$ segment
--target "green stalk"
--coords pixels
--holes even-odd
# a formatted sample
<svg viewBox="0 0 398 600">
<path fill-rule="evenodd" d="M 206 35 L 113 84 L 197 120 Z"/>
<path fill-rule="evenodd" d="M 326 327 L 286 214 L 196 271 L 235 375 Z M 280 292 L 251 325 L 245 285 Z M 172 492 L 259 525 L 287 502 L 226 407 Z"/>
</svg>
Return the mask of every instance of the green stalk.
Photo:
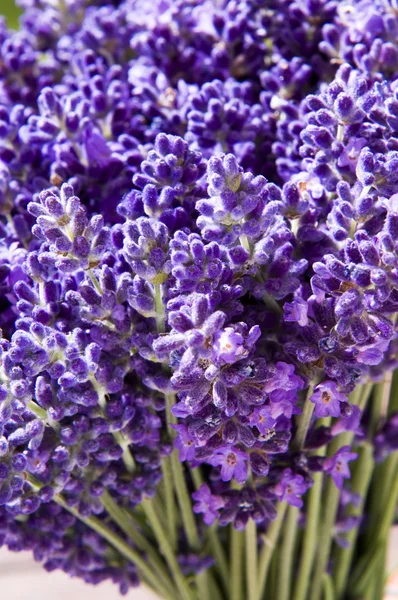
<svg viewBox="0 0 398 600">
<path fill-rule="evenodd" d="M 389 482 L 388 491 L 387 502 L 374 517 L 372 525 L 372 537 L 369 538 L 369 532 L 363 546 L 367 550 L 359 559 L 351 576 L 349 589 L 356 594 L 361 594 L 365 592 L 371 582 L 379 581 L 380 570 L 384 571 L 384 567 L 381 563 L 388 539 L 388 534 L 394 520 L 398 498 L 398 467 L 393 474 L 390 482 L 385 481 L 386 486 Z M 392 458 L 398 457 L 398 451 Z"/>
<path fill-rule="evenodd" d="M 381 518 L 384 513 L 385 504 L 388 498 L 393 475 L 397 467 L 396 459 L 393 453 L 382 464 L 378 464 L 375 468 L 370 492 L 369 509 L 370 520 L 364 538 L 364 546 L 372 543 L 379 530 L 379 523 Z M 375 395 L 372 405 L 371 422 L 369 430 L 370 432 L 369 438 L 372 440 L 383 409 L 386 414 L 391 414 L 397 402 L 398 388 L 398 377 L 396 372 L 392 380 L 388 379 L 380 383 L 375 386 Z M 387 393 L 389 394 L 389 405 L 385 408 Z"/>
<path fill-rule="evenodd" d="M 163 481 L 165 492 L 165 498 L 167 521 L 167 528 L 169 532 L 171 546 L 175 550 L 177 542 L 177 520 L 175 499 L 172 481 L 172 464 L 171 457 L 166 457 L 162 462 L 162 467 Z M 165 331 L 165 316 L 162 298 L 162 288 L 161 284 L 154 284 L 154 290 L 156 317 L 157 332 L 162 333 Z M 170 411 L 170 406 L 167 400 L 166 394 L 166 415 L 168 430 L 172 438 L 174 433 L 170 426 L 172 422 L 172 415 Z"/>
<path fill-rule="evenodd" d="M 384 467 L 383 472 L 384 477 L 379 489 L 380 497 L 379 501 L 380 509 L 381 516 L 384 512 L 385 507 L 388 501 L 390 493 L 390 488 L 398 469 L 398 452 L 394 452 L 385 459 L 383 466 Z"/>
<path fill-rule="evenodd" d="M 323 574 L 326 570 L 333 541 L 334 528 L 338 507 L 340 495 L 340 491 L 335 485 L 331 477 L 330 477 L 326 486 L 324 514 L 319 536 L 321 541 L 316 559 L 314 576 L 313 578 L 311 600 L 319 600 L 322 587 L 322 578 Z M 367 386 L 359 385 L 350 396 L 351 403 L 359 406 L 362 410 L 365 408 L 370 392 L 371 387 Z M 354 436 L 353 432 L 345 432 L 334 438 L 328 449 L 328 455 L 333 456 L 341 447 L 351 444 Z"/>
<path fill-rule="evenodd" d="M 322 582 L 322 577 L 326 569 L 333 540 L 333 535 L 338 506 L 340 495 L 340 491 L 335 484 L 330 476 L 327 482 L 325 494 L 325 501 L 323 518 L 320 529 L 319 538 L 322 542 L 319 546 L 316 559 L 314 576 L 313 578 L 311 600 L 319 600 L 321 592 Z M 353 432 L 345 432 L 336 437 L 329 446 L 328 451 L 329 456 L 334 456 L 337 451 L 342 447 L 351 443 L 353 438 Z M 351 398 L 353 402 L 358 402 L 361 395 L 361 390 L 356 390 Z"/>
<path fill-rule="evenodd" d="M 39 419 L 45 423 L 49 422 L 48 421 L 48 415 L 46 410 L 41 407 L 35 402 L 31 399 L 26 405 L 28 409 L 36 415 Z M 59 425 L 56 421 L 53 422 L 54 426 Z"/>
<path fill-rule="evenodd" d="M 323 575 L 326 570 L 332 543 L 333 533 L 340 495 L 340 491 L 336 486 L 331 478 L 329 478 L 326 489 L 325 498 L 326 498 L 323 519 L 319 533 L 319 539 L 321 542 L 318 547 L 318 551 L 312 587 L 312 592 L 310 596 L 310 600 L 319 600 L 321 596 L 322 582 Z"/>
<path fill-rule="evenodd" d="M 209 582 L 209 600 L 213 600 L 217 599 L 218 600 L 222 600 L 223 596 L 223 595 L 215 579 L 210 577 Z"/>
<path fill-rule="evenodd" d="M 360 385 L 350 396 L 350 402 L 359 406 L 362 412 L 366 406 L 372 391 L 373 391 L 374 385 L 372 382 Z"/>
<path fill-rule="evenodd" d="M 225 592 L 228 592 L 230 585 L 230 580 L 228 562 L 222 545 L 220 541 L 218 528 L 216 523 L 205 529 L 211 547 L 218 573 L 220 575 Z M 199 466 L 193 469 L 190 469 L 190 473 L 196 490 L 199 489 L 203 482 L 203 480 Z"/>
<path fill-rule="evenodd" d="M 303 534 L 303 540 L 301 552 L 301 560 L 297 579 L 295 582 L 293 596 L 294 600 L 307 600 L 310 576 L 317 546 L 319 529 L 323 476 L 322 472 L 317 472 L 313 474 L 314 483 L 308 493 L 308 497 L 306 511 L 307 519 Z M 326 446 L 324 446 L 317 451 L 317 456 L 324 456 L 326 452 Z M 322 423 L 326 426 L 330 425 L 331 417 L 322 419 Z"/>
<path fill-rule="evenodd" d="M 348 510 L 348 516 L 358 517 L 362 516 L 366 497 L 374 467 L 373 456 L 373 447 L 368 443 L 366 443 L 359 448 L 359 457 L 355 464 L 352 482 L 352 492 L 359 494 L 361 499 L 357 507 L 351 504 Z M 336 553 L 335 560 L 336 567 L 334 575 L 334 580 L 337 599 L 343 600 L 349 573 L 356 543 L 359 532 L 359 525 L 347 532 L 346 537 L 348 544 L 348 548 L 338 548 Z"/>
<path fill-rule="evenodd" d="M 130 515 L 122 508 L 118 506 L 108 492 L 104 492 L 101 498 L 101 501 L 106 511 L 112 519 L 135 545 L 147 554 L 149 560 L 155 571 L 162 579 L 164 584 L 169 590 L 171 596 L 175 593 L 175 589 L 164 563 L 158 553 L 149 541 L 140 533 Z"/>
<path fill-rule="evenodd" d="M 280 531 L 287 507 L 286 502 L 280 502 L 277 507 L 277 515 L 275 520 L 271 522 L 267 531 L 266 535 L 263 536 L 264 545 L 260 554 L 259 563 L 259 570 L 258 599 L 261 600 L 265 589 L 267 576 L 272 555 L 278 539 Z"/>
<path fill-rule="evenodd" d="M 231 543 L 230 547 L 231 551 L 230 560 L 231 570 L 230 574 L 231 588 L 231 592 L 230 596 L 231 600 L 242 600 L 242 582 L 243 550 L 243 532 L 236 530 L 232 523 L 231 528 Z"/>
<path fill-rule="evenodd" d="M 111 545 L 117 550 L 128 560 L 136 566 L 143 580 L 155 591 L 161 594 L 165 598 L 171 600 L 175 600 L 175 596 L 170 595 L 168 588 L 163 585 L 157 575 L 141 556 L 132 549 L 130 545 L 121 538 L 112 530 L 107 527 L 104 522 L 94 516 L 86 517 L 82 517 L 77 510 L 68 506 L 61 496 L 57 495 L 53 498 L 57 503 L 86 525 L 95 531 Z"/>
<path fill-rule="evenodd" d="M 304 403 L 303 412 L 299 416 L 297 420 L 297 428 L 296 432 L 295 437 L 292 443 L 292 449 L 296 451 L 300 451 L 304 447 L 307 434 L 311 421 L 312 416 L 314 409 L 314 403 L 310 401 L 310 397 L 312 396 L 316 382 L 314 382 L 309 386 Z"/>
<path fill-rule="evenodd" d="M 165 316 L 162 297 L 162 284 L 154 284 L 154 297 L 155 301 L 156 321 L 157 329 L 159 333 L 163 333 L 165 330 Z"/>
<path fill-rule="evenodd" d="M 228 564 L 223 547 L 219 539 L 219 535 L 217 527 L 218 525 L 214 524 L 208 529 L 207 533 L 217 569 L 222 581 L 225 592 L 228 592 L 230 585 L 230 580 Z"/>
<path fill-rule="evenodd" d="M 135 469 L 135 462 L 129 448 L 129 442 L 128 438 L 125 438 L 121 432 L 117 431 L 112 433 L 115 440 L 119 445 L 123 451 L 122 459 L 126 467 L 126 469 L 129 473 L 133 473 Z M 99 405 L 102 411 L 105 411 L 106 407 L 106 399 L 107 395 L 103 387 L 99 383 L 93 375 L 90 377 L 90 381 L 95 391 L 97 392 L 98 396 Z"/>
<path fill-rule="evenodd" d="M 371 408 L 370 419 L 368 427 L 368 436 L 370 440 L 372 440 L 377 430 L 380 420 L 380 416 L 384 407 L 385 411 L 386 395 L 387 393 L 389 397 L 391 382 L 387 382 L 384 380 L 374 386 L 374 391 Z"/>
<path fill-rule="evenodd" d="M 148 520 L 152 528 L 161 550 L 167 562 L 177 587 L 181 595 L 184 600 L 192 600 L 192 592 L 187 583 L 186 579 L 182 574 L 175 555 L 164 530 L 161 524 L 157 514 L 153 507 L 151 499 L 146 498 L 141 502 Z"/>
<path fill-rule="evenodd" d="M 199 539 L 193 512 L 192 509 L 192 505 L 190 496 L 188 492 L 182 464 L 179 460 L 178 455 L 176 450 L 174 450 L 171 456 L 171 463 L 175 488 L 180 508 L 184 528 L 189 545 L 194 549 L 199 549 Z"/>
<path fill-rule="evenodd" d="M 171 547 L 175 550 L 177 542 L 177 529 L 176 524 L 177 520 L 176 515 L 176 506 L 172 481 L 172 470 L 171 468 L 170 457 L 165 457 L 162 461 L 162 469 L 165 498 L 167 521 L 167 525 Z"/>
<path fill-rule="evenodd" d="M 147 564 L 145 560 L 124 540 L 120 537 L 102 521 L 95 516 L 84 517 L 74 508 L 68 506 L 62 497 L 57 493 L 54 497 L 54 501 L 91 529 L 95 531 L 120 553 L 124 557 L 137 567 L 143 581 L 153 589 L 153 590 L 169 600 L 176 600 L 175 595 L 170 596 L 168 589 L 162 584 L 157 575 Z M 34 490 L 39 490 L 43 485 L 32 475 L 28 474 L 27 479 Z"/>
<path fill-rule="evenodd" d="M 280 553 L 279 570 L 279 583 L 276 596 L 277 600 L 289 600 L 291 596 L 290 593 L 291 589 L 292 569 L 293 564 L 295 540 L 297 531 L 299 514 L 299 509 L 293 506 L 289 506 L 283 533 L 283 539 Z"/>
<path fill-rule="evenodd" d="M 323 478 L 322 473 L 315 473 L 313 476 L 314 482 L 308 494 L 307 512 L 307 518 L 304 533 L 303 544 L 301 554 L 301 560 L 298 577 L 295 585 L 293 600 L 306 600 L 308 597 L 308 589 L 311 570 L 315 555 L 318 538 L 318 529 L 321 503 L 322 486 Z"/>
<path fill-rule="evenodd" d="M 113 432 L 114 440 L 119 444 L 123 451 L 122 459 L 125 465 L 128 472 L 132 474 L 135 470 L 135 462 L 129 448 L 129 442 L 121 433 L 117 431 L 118 432 Z"/>
<path fill-rule="evenodd" d="M 374 543 L 368 553 L 362 557 L 358 562 L 349 581 L 349 590 L 350 596 L 362 598 L 365 596 L 366 592 L 372 585 L 373 588 L 374 577 L 380 569 L 380 564 L 384 551 L 384 547 L 383 543 Z"/>
<path fill-rule="evenodd" d="M 387 504 L 385 506 L 384 511 L 379 528 L 377 539 L 380 541 L 384 540 L 387 537 L 395 516 L 398 499 L 398 474 L 396 469 L 394 474 Z M 398 458 L 398 452 L 395 452 L 393 457 L 397 462 Z"/>
<path fill-rule="evenodd" d="M 174 449 L 170 458 L 175 489 L 181 512 L 184 529 L 190 546 L 195 549 L 199 549 L 199 538 L 193 513 L 191 499 L 187 487 L 184 473 L 183 466 L 179 459 L 177 450 Z M 175 432 L 171 429 L 170 425 L 174 423 L 175 419 L 172 414 L 171 409 L 175 401 L 175 394 L 166 394 L 167 414 L 170 432 L 173 440 Z"/>
<path fill-rule="evenodd" d="M 385 568 L 387 556 L 388 538 L 387 536 L 380 558 L 379 568 L 376 573 L 376 576 L 374 580 L 373 591 L 373 596 L 368 598 L 371 600 L 382 600 L 386 584 L 387 577 Z"/>
<path fill-rule="evenodd" d="M 168 481 L 165 482 L 166 502 L 166 509 L 167 513 L 170 518 L 168 529 L 173 531 L 171 538 L 171 549 L 175 549 L 176 537 L 176 516 L 173 490 L 170 481 L 170 471 L 171 471 L 178 502 L 181 510 L 182 520 L 188 543 L 192 548 L 198 550 L 200 546 L 199 539 L 192 507 L 191 499 L 186 484 L 183 467 L 179 459 L 178 454 L 176 449 L 174 449 L 169 459 L 170 463 L 170 468 L 166 467 L 167 472 L 166 474 Z M 162 294 L 163 292 L 161 283 L 154 283 L 154 293 L 157 331 L 162 334 L 165 330 L 165 315 Z M 175 400 L 175 394 L 166 394 L 166 416 L 169 433 L 172 440 L 173 440 L 175 433 L 171 426 L 176 420 L 173 415 L 171 410 Z M 204 598 L 208 596 L 208 577 L 207 573 L 201 573 L 196 578 L 196 582 L 199 590 L 200 596 Z"/>
<path fill-rule="evenodd" d="M 324 573 L 322 579 L 323 596 L 324 600 L 334 600 L 335 598 L 333 583 L 331 578 L 329 574 L 328 573 Z"/>
<path fill-rule="evenodd" d="M 257 570 L 258 566 L 257 547 L 257 530 L 255 521 L 250 519 L 245 529 L 246 545 L 246 582 L 247 586 L 248 600 L 257 600 Z"/>
<path fill-rule="evenodd" d="M 206 570 L 196 574 L 195 579 L 197 587 L 198 597 L 201 600 L 210 600 L 210 581 L 213 581 L 213 578 L 209 578 L 208 575 L 209 575 L 207 570 Z"/>
<path fill-rule="evenodd" d="M 59 498 L 55 498 L 56 502 L 73 514 L 89 527 L 98 533 L 101 537 L 107 541 L 127 559 L 131 562 L 136 565 L 139 572 L 144 581 L 157 592 L 161 594 L 166 599 L 175 600 L 175 594 L 170 595 L 169 591 L 160 581 L 157 574 L 149 567 L 144 559 L 132 549 L 125 541 L 120 538 L 100 520 L 93 516 L 86 518 L 81 517 L 77 511 L 75 511 L 59 500 Z"/>
<path fill-rule="evenodd" d="M 276 598 L 277 591 L 279 584 L 279 568 L 280 550 L 278 546 L 274 550 L 271 560 L 266 585 L 265 594 L 265 598 Z"/>
<path fill-rule="evenodd" d="M 394 371 L 393 376 L 392 384 L 391 388 L 390 399 L 388 410 L 388 415 L 392 415 L 393 413 L 398 412 L 398 369 Z"/>
</svg>

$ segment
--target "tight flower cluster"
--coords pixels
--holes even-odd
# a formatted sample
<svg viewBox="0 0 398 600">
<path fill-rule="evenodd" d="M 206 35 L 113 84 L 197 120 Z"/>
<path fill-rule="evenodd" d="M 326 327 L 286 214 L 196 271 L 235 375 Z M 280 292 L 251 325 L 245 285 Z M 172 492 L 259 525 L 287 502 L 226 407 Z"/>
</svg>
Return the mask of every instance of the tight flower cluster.
<svg viewBox="0 0 398 600">
<path fill-rule="evenodd" d="M 359 455 L 344 444 L 328 457 L 320 449 L 345 431 L 355 440 L 373 440 L 377 461 L 397 450 L 397 413 L 375 431 L 363 384 L 380 380 L 398 365 L 396 317 L 398 310 L 398 18 L 390 2 L 320 0 L 315 2 L 205 0 L 123 2 L 20 0 L 25 10 L 18 33 L 0 25 L 0 478 L 0 542 L 13 550 L 30 549 L 49 571 L 58 567 L 93 584 L 110 577 L 125 592 L 138 582 L 139 571 L 86 523 L 109 526 L 107 497 L 133 516 L 167 483 L 169 461 L 175 458 L 200 475 L 200 481 L 183 470 L 200 537 L 213 522 L 243 530 L 251 519 L 263 532 L 275 518 L 280 501 L 299 508 L 319 471 L 342 491 L 339 514 L 345 520 L 351 462 Z M 212 564 L 180 529 L 176 545 L 182 572 L 195 573 Z"/>
</svg>

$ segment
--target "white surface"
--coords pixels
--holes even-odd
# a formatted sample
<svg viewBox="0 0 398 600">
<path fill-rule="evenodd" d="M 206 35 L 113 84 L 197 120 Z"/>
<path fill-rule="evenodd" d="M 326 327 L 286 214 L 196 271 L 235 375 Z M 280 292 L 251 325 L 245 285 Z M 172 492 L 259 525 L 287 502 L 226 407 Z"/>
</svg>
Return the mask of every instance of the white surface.
<svg viewBox="0 0 398 600">
<path fill-rule="evenodd" d="M 111 583 L 105 582 L 97 586 L 88 585 L 76 578 L 72 578 L 60 571 L 49 573 L 45 572 L 40 565 L 34 562 L 29 552 L 12 553 L 4 549 L 0 549 L 0 597 L 12 600 L 120 600 L 124 598 L 128 600 L 158 600 L 156 596 L 144 588 L 133 589 L 125 596 L 120 596 L 117 586 Z"/>
</svg>

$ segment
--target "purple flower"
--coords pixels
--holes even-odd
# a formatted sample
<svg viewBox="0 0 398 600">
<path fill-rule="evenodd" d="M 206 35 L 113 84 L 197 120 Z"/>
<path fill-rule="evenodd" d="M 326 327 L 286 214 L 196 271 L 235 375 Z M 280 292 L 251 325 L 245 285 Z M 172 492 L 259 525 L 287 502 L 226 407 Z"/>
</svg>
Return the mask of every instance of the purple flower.
<svg viewBox="0 0 398 600">
<path fill-rule="evenodd" d="M 247 352 L 244 347 L 244 339 L 242 335 L 235 331 L 233 327 L 228 327 L 220 331 L 217 331 L 214 337 L 213 348 L 213 354 L 216 361 L 222 363 L 231 364 L 241 359 Z"/>
<path fill-rule="evenodd" d="M 221 477 L 223 481 L 230 481 L 233 477 L 239 483 L 243 483 L 246 481 L 248 472 L 248 464 L 247 466 L 248 457 L 246 453 L 235 447 L 223 446 L 215 450 L 213 456 L 209 459 L 209 463 L 213 466 L 221 466 Z"/>
<path fill-rule="evenodd" d="M 333 435 L 337 435 L 345 431 L 354 431 L 358 435 L 360 428 L 362 413 L 359 407 L 355 405 L 346 405 L 348 409 L 348 414 L 342 414 L 340 418 L 333 425 L 331 430 Z"/>
<path fill-rule="evenodd" d="M 303 504 L 301 497 L 305 494 L 309 486 L 309 485 L 301 474 L 295 474 L 289 467 L 283 471 L 281 479 L 274 489 L 275 492 L 280 501 L 285 501 L 289 504 L 296 507 L 301 508 Z"/>
<path fill-rule="evenodd" d="M 337 390 L 337 386 L 335 382 L 331 381 L 327 381 L 317 385 L 309 400 L 315 404 L 315 416 L 320 418 L 329 416 L 336 417 L 340 416 L 340 402 L 347 402 L 347 396 Z"/>
<path fill-rule="evenodd" d="M 301 326 L 306 326 L 308 323 L 308 303 L 301 298 L 297 298 L 290 303 L 286 302 L 284 305 L 284 320 L 288 322 L 297 322 Z"/>
<path fill-rule="evenodd" d="M 337 487 L 341 490 L 343 487 L 344 479 L 350 478 L 351 474 L 347 463 L 358 458 L 358 453 L 350 452 L 350 446 L 344 446 L 338 450 L 334 456 L 326 459 L 324 463 L 324 468 L 325 472 L 331 475 Z"/>
<path fill-rule="evenodd" d="M 189 433 L 187 426 L 183 424 L 177 424 L 173 425 L 173 429 L 177 431 L 178 434 L 174 442 L 174 446 L 179 450 L 179 458 L 181 462 L 186 460 L 191 461 L 195 458 L 195 440 Z"/>
<path fill-rule="evenodd" d="M 192 498 L 197 502 L 193 507 L 193 510 L 196 514 L 203 513 L 203 519 L 207 526 L 212 525 L 215 520 L 219 515 L 219 510 L 224 507 L 224 502 L 221 496 L 213 495 L 208 485 L 203 483 L 198 490 L 192 494 Z"/>
<path fill-rule="evenodd" d="M 264 391 L 269 394 L 276 390 L 281 390 L 288 391 L 294 389 L 300 389 L 303 385 L 302 379 L 295 374 L 295 369 L 294 365 L 279 361 L 276 364 L 269 367 L 266 381 L 264 385 Z"/>
<path fill-rule="evenodd" d="M 277 391 L 271 393 L 270 400 L 270 413 L 273 419 L 277 419 L 279 416 L 283 415 L 289 419 L 295 414 L 300 414 L 301 410 L 297 404 L 298 397 L 296 390 L 292 390 L 287 392 L 276 393 Z"/>
<path fill-rule="evenodd" d="M 275 433 L 274 428 L 276 423 L 276 419 L 271 416 L 271 409 L 269 405 L 261 407 L 257 407 L 250 413 L 249 418 L 249 422 L 251 426 L 256 426 L 262 435 L 266 436 L 271 436 Z"/>
</svg>

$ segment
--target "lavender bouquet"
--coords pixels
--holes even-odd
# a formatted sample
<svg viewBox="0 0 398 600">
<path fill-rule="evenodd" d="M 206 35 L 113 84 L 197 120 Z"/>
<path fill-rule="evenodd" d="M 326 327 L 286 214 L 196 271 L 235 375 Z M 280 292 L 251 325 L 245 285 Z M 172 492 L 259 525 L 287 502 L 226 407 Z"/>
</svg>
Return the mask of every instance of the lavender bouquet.
<svg viewBox="0 0 398 600">
<path fill-rule="evenodd" d="M 46 570 L 61 569 L 92 584 L 111 578 L 123 593 L 142 582 L 166 600 L 380 600 L 383 594 L 387 537 L 396 514 L 398 494 L 398 178 L 398 5 L 396 0 L 108 0 L 18 0 L 23 12 L 18 32 L 0 22 L 0 545 L 15 551 L 29 549 Z"/>
</svg>

